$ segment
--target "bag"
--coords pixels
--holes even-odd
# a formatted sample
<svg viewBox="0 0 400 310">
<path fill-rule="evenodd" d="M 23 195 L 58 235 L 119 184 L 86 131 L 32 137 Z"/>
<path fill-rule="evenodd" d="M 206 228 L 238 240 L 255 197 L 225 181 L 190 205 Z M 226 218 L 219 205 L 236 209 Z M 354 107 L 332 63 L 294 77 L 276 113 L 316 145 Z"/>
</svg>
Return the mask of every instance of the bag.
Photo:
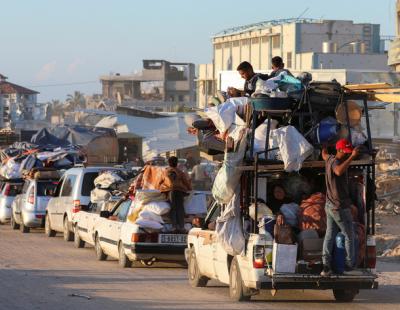
<svg viewBox="0 0 400 310">
<path fill-rule="evenodd" d="M 307 199 L 302 201 L 299 212 L 299 228 L 302 230 L 306 230 L 313 229 L 317 231 L 320 236 L 324 236 L 326 229 L 326 223 L 325 202 L 326 204 L 325 196 L 321 193 L 317 193 L 312 195 Z"/>
<path fill-rule="evenodd" d="M 160 215 L 153 213 L 155 212 L 150 211 L 145 208 L 144 210 L 139 213 L 139 219 L 141 219 L 158 222 L 159 223 L 164 223 L 163 220 Z"/>
<path fill-rule="evenodd" d="M 295 242 L 295 240 L 292 229 L 289 225 L 279 225 L 275 224 L 274 229 L 274 238 L 276 243 L 281 244 L 294 244 Z"/>
<path fill-rule="evenodd" d="M 298 219 L 299 209 L 299 205 L 295 203 L 290 203 L 288 204 L 284 204 L 280 207 L 280 211 L 283 215 L 285 218 L 286 223 L 293 227 L 298 227 Z"/>
<path fill-rule="evenodd" d="M 144 219 L 140 217 L 136 220 L 136 223 L 139 227 L 143 228 L 147 228 L 152 229 L 159 230 L 163 228 L 163 225 L 158 222 Z"/>
<path fill-rule="evenodd" d="M 137 190 L 135 198 L 135 199 L 139 204 L 139 202 L 143 205 L 145 205 L 151 202 L 167 201 L 166 195 L 157 190 Z"/>
<path fill-rule="evenodd" d="M 145 203 L 144 209 L 153 213 L 160 216 L 166 214 L 170 211 L 171 208 L 169 203 L 165 201 L 153 201 L 146 204 Z"/>
<path fill-rule="evenodd" d="M 98 203 L 102 201 L 109 200 L 111 197 L 111 193 L 108 191 L 103 189 L 97 188 L 96 188 L 92 190 L 90 194 L 90 201 L 93 203 Z"/>
</svg>

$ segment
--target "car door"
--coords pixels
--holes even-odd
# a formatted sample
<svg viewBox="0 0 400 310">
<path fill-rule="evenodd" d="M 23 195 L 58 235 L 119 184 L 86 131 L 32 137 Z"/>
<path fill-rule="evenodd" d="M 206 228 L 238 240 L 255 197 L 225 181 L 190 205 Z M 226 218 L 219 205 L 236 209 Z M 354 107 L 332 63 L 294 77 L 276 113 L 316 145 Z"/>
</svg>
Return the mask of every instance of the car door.
<svg viewBox="0 0 400 310">
<path fill-rule="evenodd" d="M 26 200 L 26 195 L 29 189 L 30 183 L 29 181 L 25 181 L 22 191 L 22 193 L 16 196 L 14 203 L 14 210 L 13 210 L 17 223 L 20 223 L 21 221 L 21 212 L 24 204 Z"/>
<path fill-rule="evenodd" d="M 88 209 L 88 211 L 80 211 L 84 213 L 85 226 L 86 230 L 85 234 L 85 238 L 84 240 L 90 244 L 94 245 L 94 235 L 96 224 L 99 220 L 105 220 L 102 218 L 100 218 L 99 214 L 101 209 L 99 205 L 95 203 L 93 204 L 89 204 Z"/>
<path fill-rule="evenodd" d="M 118 250 L 118 243 L 120 239 L 121 229 L 123 224 L 126 220 L 129 209 L 131 205 L 131 200 L 126 200 L 118 204 L 111 214 L 104 226 L 105 226 L 104 233 L 101 237 L 102 244 L 104 245 L 103 249 L 107 252 L 107 254 L 117 259 L 119 255 Z"/>
<path fill-rule="evenodd" d="M 198 257 L 198 263 L 202 274 L 206 275 L 212 278 L 216 277 L 215 271 L 214 260 L 214 244 L 217 244 L 216 237 L 215 228 L 216 220 L 220 213 L 220 205 L 214 203 L 209 212 L 206 218 L 205 223 L 201 231 L 198 232 L 198 253 L 196 253 Z"/>
<path fill-rule="evenodd" d="M 73 197 L 72 197 L 74 186 L 77 180 L 77 175 L 70 174 L 65 177 L 62 185 L 58 202 L 56 208 L 56 219 L 54 225 L 55 229 L 62 231 L 63 229 L 63 224 L 64 214 L 68 211 L 73 208 Z"/>
<path fill-rule="evenodd" d="M 65 178 L 65 174 L 63 177 L 61 177 L 56 188 L 54 195 L 49 201 L 47 208 L 47 212 L 52 226 L 52 229 L 55 229 L 58 217 L 57 214 L 58 210 L 58 206 L 61 200 L 61 189 Z"/>
</svg>

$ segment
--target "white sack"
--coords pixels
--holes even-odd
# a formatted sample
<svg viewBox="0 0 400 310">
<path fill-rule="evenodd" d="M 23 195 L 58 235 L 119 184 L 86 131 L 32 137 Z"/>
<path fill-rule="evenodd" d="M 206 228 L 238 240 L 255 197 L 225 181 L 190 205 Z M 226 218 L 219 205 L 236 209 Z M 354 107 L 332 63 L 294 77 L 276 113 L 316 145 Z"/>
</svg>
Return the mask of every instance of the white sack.
<svg viewBox="0 0 400 310">
<path fill-rule="evenodd" d="M 207 205 L 206 196 L 204 193 L 200 193 L 192 192 L 189 196 L 185 197 L 184 206 L 185 210 L 185 214 L 202 214 L 207 213 Z"/>
<path fill-rule="evenodd" d="M 351 134 L 351 138 L 353 147 L 358 147 L 356 146 L 363 145 L 367 140 L 367 138 L 365 134 L 363 133 L 362 128 L 351 128 L 350 130 Z"/>
<path fill-rule="evenodd" d="M 164 201 L 155 201 L 147 203 L 144 207 L 144 210 L 147 210 L 152 212 L 155 214 L 160 216 L 166 214 L 170 211 L 171 208 L 169 203 Z"/>
<path fill-rule="evenodd" d="M 134 222 L 140 227 L 144 228 L 148 228 L 158 230 L 163 228 L 163 225 L 155 221 L 147 220 L 140 217 Z"/>
<path fill-rule="evenodd" d="M 96 187 L 104 188 L 102 189 L 108 188 L 113 184 L 124 181 L 118 174 L 113 171 L 106 171 L 95 178 L 94 183 Z"/>
<path fill-rule="evenodd" d="M 236 112 L 243 112 L 243 107 L 247 102 L 248 98 L 230 98 L 225 102 L 217 106 L 205 109 L 206 114 L 212 121 L 219 132 L 223 133 L 227 131 L 235 120 Z"/>
<path fill-rule="evenodd" d="M 271 132 L 271 137 L 276 140 L 279 146 L 280 155 L 284 163 L 284 168 L 286 172 L 291 172 L 300 170 L 305 159 L 311 155 L 313 151 L 313 146 L 299 133 L 295 127 L 291 126 L 287 126 L 276 129 Z"/>
<path fill-rule="evenodd" d="M 258 204 L 257 202 L 257 221 L 265 217 L 273 217 L 273 213 L 269 207 L 264 203 L 259 202 Z M 255 205 L 254 203 L 250 205 L 249 210 L 249 215 L 254 221 L 255 219 Z"/>
<path fill-rule="evenodd" d="M 0 175 L 7 179 L 14 179 L 21 178 L 20 168 L 21 164 L 16 162 L 12 157 L 11 159 L 9 159 L 5 165 L 1 166 L 0 171 Z"/>
<path fill-rule="evenodd" d="M 255 131 L 254 140 L 254 153 L 258 152 L 263 151 L 265 150 L 265 146 L 267 131 L 267 119 L 265 122 L 257 127 Z M 273 148 L 278 147 L 276 140 L 274 141 L 272 137 L 271 136 L 272 130 L 276 130 L 279 121 L 271 119 L 271 123 L 270 130 L 270 135 L 268 145 L 269 149 Z M 278 155 L 278 150 L 276 150 L 268 152 L 268 159 L 277 159 Z M 263 157 L 262 155 L 261 158 Z"/>
<path fill-rule="evenodd" d="M 225 153 L 223 165 L 219 170 L 213 184 L 212 191 L 213 197 L 217 202 L 226 204 L 230 202 L 234 194 L 234 191 L 238 184 L 242 173 L 238 167 L 242 162 L 245 154 L 247 143 L 247 130 L 245 122 L 240 117 L 236 115 L 235 124 L 233 124 L 229 130 L 229 137 L 232 137 L 235 143 L 235 152 Z"/>
<path fill-rule="evenodd" d="M 97 188 L 96 188 L 92 190 L 90 194 L 90 201 L 93 203 L 97 203 L 103 201 L 109 200 L 111 197 L 111 193 L 105 190 Z"/>
<path fill-rule="evenodd" d="M 220 216 L 216 219 L 216 230 L 217 240 L 228 254 L 233 256 L 237 255 L 241 255 L 244 251 L 245 247 L 245 239 L 243 233 L 241 220 L 240 213 L 240 201 L 239 188 L 238 186 L 236 192 L 230 202 Z"/>
<path fill-rule="evenodd" d="M 140 219 L 152 221 L 160 223 L 164 223 L 164 222 L 160 215 L 156 214 L 155 213 L 145 209 L 139 213 L 139 218 L 137 219 Z"/>
<path fill-rule="evenodd" d="M 286 223 L 293 227 L 298 227 L 298 221 L 299 209 L 299 205 L 295 203 L 287 203 L 289 204 L 284 204 L 280 207 L 280 211 L 283 215 L 285 218 Z"/>
</svg>

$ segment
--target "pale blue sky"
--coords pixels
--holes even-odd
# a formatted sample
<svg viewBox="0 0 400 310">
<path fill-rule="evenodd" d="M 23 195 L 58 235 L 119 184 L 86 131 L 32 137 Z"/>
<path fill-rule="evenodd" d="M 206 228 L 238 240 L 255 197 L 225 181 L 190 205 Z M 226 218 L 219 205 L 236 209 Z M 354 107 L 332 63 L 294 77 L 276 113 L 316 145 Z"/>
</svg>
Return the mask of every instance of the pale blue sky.
<svg viewBox="0 0 400 310">
<path fill-rule="evenodd" d="M 395 31 L 395 0 L 287 0 L 283 1 L 269 0 L 145 0 L 0 0 L 0 72 L 8 76 L 10 81 L 27 86 L 93 81 L 97 81 L 99 75 L 111 72 L 129 73 L 141 69 L 141 59 L 152 58 L 199 63 L 211 62 L 211 36 L 222 29 L 272 19 L 298 17 L 308 6 L 309 10 L 302 17 L 332 19 L 347 19 L 359 22 L 368 22 L 381 24 L 381 34 L 393 35 Z M 66 95 L 74 90 L 79 90 L 88 94 L 101 91 L 100 82 L 80 85 L 52 87 L 39 87 L 33 88 L 41 92 L 38 101 L 45 101 L 54 98 L 65 99 Z"/>
</svg>

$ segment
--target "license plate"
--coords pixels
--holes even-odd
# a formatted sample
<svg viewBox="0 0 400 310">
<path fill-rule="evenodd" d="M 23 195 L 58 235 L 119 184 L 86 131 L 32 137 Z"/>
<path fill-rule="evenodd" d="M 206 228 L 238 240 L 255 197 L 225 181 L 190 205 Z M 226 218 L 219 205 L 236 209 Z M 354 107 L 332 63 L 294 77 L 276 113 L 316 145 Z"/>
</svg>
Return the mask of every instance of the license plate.
<svg viewBox="0 0 400 310">
<path fill-rule="evenodd" d="M 187 242 L 187 235 L 183 234 L 160 234 L 159 237 L 159 243 L 160 243 L 167 244 L 165 243 L 174 244 L 186 244 Z"/>
</svg>

